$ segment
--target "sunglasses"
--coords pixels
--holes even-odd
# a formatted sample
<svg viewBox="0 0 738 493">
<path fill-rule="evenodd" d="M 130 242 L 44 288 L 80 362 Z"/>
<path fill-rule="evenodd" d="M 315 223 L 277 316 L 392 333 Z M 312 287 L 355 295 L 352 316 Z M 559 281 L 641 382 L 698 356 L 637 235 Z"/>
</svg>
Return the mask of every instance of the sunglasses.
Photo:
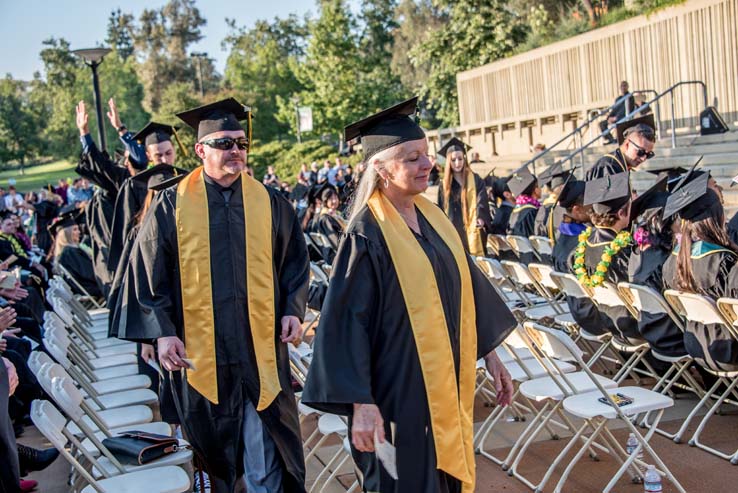
<svg viewBox="0 0 738 493">
<path fill-rule="evenodd" d="M 636 143 L 629 139 L 629 141 L 632 145 L 636 147 L 637 151 L 637 156 L 640 157 L 644 157 L 645 155 L 646 160 L 653 158 L 656 154 L 652 151 L 645 151 L 645 149 L 638 145 Z"/>
<path fill-rule="evenodd" d="M 223 137 L 225 138 L 211 139 L 200 142 L 203 144 L 216 149 L 223 150 L 232 150 L 234 143 L 239 150 L 247 150 L 249 145 L 248 139 L 244 137 L 236 138 L 231 138 Z"/>
</svg>

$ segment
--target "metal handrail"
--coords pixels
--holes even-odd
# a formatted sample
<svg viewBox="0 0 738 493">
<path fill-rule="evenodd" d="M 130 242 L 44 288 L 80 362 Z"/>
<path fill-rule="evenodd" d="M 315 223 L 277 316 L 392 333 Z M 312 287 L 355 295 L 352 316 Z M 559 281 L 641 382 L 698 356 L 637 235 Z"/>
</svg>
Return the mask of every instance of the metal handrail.
<svg viewBox="0 0 738 493">
<path fill-rule="evenodd" d="M 651 92 L 656 93 L 656 91 L 652 89 L 645 89 L 636 91 L 623 95 L 616 99 L 612 105 L 602 110 L 593 110 L 590 114 L 589 119 L 567 134 L 552 145 L 548 147 L 523 164 L 517 170 L 521 169 L 533 163 L 533 174 L 535 174 L 535 161 L 539 159 L 558 146 L 562 143 L 573 137 L 577 134 L 579 134 L 581 139 L 581 131 L 604 113 L 610 111 L 624 101 L 626 105 L 626 114 L 629 106 L 629 98 L 633 96 L 633 94 Z M 593 111 L 597 111 L 596 115 L 592 116 Z"/>
<path fill-rule="evenodd" d="M 606 132 L 608 132 L 614 127 L 621 123 L 629 120 L 635 115 L 651 107 L 654 103 L 658 103 L 663 97 L 669 94 L 671 95 L 671 134 L 672 148 L 676 147 L 675 119 L 674 110 L 674 90 L 684 85 L 698 85 L 702 87 L 703 91 L 703 98 L 704 106 L 708 107 L 708 101 L 706 84 L 702 81 L 696 80 L 691 81 L 682 81 L 673 85 L 666 90 L 656 95 L 653 99 L 649 101 L 627 114 L 622 118 L 607 128 Z M 578 168 L 573 163 L 573 159 L 578 155 L 583 156 L 580 160 L 582 168 L 584 163 L 583 158 L 584 151 L 600 139 L 605 132 L 603 132 L 558 162 L 563 166 L 567 162 L 572 161 L 570 172 Z M 528 165 L 529 161 L 514 171 L 516 172 Z"/>
</svg>

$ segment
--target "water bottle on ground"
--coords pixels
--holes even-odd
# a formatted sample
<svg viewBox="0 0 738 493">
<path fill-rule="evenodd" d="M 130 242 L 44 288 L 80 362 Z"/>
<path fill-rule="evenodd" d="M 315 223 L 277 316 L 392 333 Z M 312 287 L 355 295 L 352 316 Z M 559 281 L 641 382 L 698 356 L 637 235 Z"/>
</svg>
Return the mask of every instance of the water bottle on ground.
<svg viewBox="0 0 738 493">
<path fill-rule="evenodd" d="M 634 450 L 638 447 L 639 443 L 634 434 L 630 433 L 626 443 L 626 454 L 631 455 Z M 641 448 L 636 458 L 642 461 L 643 457 L 643 452 Z"/>
<path fill-rule="evenodd" d="M 663 491 L 662 486 L 662 479 L 660 474 L 656 470 L 654 465 L 648 465 L 644 478 L 644 491 L 647 493 L 660 493 Z"/>
</svg>

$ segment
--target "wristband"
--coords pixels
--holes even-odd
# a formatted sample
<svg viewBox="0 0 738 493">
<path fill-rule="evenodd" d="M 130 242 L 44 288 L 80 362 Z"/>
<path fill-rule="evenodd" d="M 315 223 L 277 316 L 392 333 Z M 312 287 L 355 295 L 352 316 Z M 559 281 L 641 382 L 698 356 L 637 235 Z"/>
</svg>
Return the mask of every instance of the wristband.
<svg viewBox="0 0 738 493">
<path fill-rule="evenodd" d="M 117 132 L 123 132 L 127 130 L 127 127 L 125 125 L 121 125 L 121 126 L 117 128 Z"/>
</svg>

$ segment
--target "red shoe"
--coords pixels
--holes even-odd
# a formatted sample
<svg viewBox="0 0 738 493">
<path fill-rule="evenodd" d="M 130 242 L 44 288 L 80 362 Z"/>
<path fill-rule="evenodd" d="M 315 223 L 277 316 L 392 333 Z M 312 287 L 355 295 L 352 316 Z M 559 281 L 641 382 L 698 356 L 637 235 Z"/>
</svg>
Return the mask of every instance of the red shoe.
<svg viewBox="0 0 738 493">
<path fill-rule="evenodd" d="M 34 491 L 38 485 L 38 482 L 34 480 L 27 480 L 21 479 L 20 482 L 20 491 L 24 493 Z"/>
</svg>

